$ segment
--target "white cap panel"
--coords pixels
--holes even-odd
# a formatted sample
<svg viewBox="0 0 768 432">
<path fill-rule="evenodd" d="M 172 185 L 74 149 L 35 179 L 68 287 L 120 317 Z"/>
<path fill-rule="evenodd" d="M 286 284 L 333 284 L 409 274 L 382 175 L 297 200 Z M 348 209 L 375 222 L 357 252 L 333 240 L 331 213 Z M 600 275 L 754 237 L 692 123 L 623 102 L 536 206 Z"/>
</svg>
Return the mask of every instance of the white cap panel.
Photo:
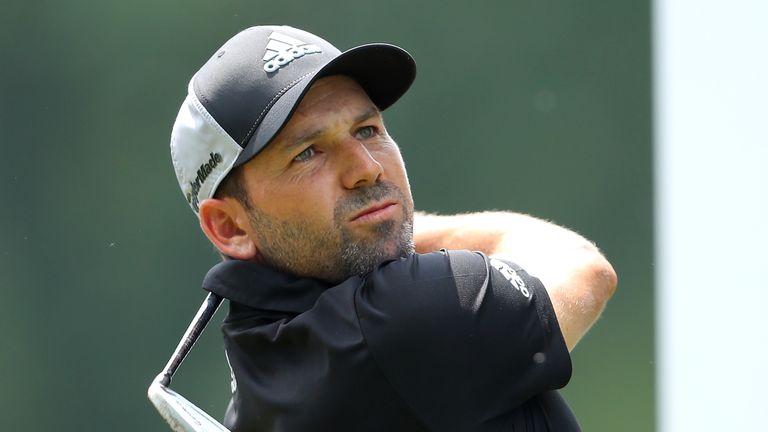
<svg viewBox="0 0 768 432">
<path fill-rule="evenodd" d="M 199 202 L 212 196 L 216 188 L 230 170 L 242 149 L 221 127 L 205 109 L 196 96 L 190 82 L 188 95 L 181 106 L 172 131 L 170 144 L 172 160 L 177 179 L 184 195 L 192 209 L 197 213 Z"/>
</svg>

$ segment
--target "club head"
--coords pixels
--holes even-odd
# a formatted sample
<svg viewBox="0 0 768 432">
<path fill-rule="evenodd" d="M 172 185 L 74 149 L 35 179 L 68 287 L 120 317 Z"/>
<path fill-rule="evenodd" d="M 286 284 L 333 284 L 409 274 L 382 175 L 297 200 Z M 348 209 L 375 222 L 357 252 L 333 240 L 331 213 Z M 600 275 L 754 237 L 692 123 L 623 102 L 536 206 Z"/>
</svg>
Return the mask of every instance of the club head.
<svg viewBox="0 0 768 432">
<path fill-rule="evenodd" d="M 161 374 L 153 381 L 148 390 L 148 396 L 151 401 L 160 414 L 175 432 L 230 432 L 230 431 L 206 413 L 179 394 L 162 384 L 162 379 L 163 375 Z"/>
</svg>

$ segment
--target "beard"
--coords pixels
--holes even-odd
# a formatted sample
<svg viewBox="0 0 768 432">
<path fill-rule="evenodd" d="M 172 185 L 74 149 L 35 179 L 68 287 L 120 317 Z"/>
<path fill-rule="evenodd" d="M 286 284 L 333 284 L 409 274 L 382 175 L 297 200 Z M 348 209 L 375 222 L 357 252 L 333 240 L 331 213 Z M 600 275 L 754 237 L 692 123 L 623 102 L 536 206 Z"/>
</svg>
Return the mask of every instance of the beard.
<svg viewBox="0 0 768 432">
<path fill-rule="evenodd" d="M 260 259 L 265 264 L 287 273 L 303 277 L 311 277 L 331 283 L 338 283 L 352 276 L 365 274 L 373 270 L 383 262 L 412 254 L 415 250 L 413 238 L 413 201 L 391 182 L 380 181 L 371 186 L 354 189 L 335 205 L 332 226 L 316 228 L 303 220 L 278 219 L 262 212 L 254 206 L 248 209 L 250 223 L 259 242 Z M 388 220 L 380 222 L 370 227 L 364 236 L 354 234 L 345 223 L 349 216 L 374 202 L 385 199 L 394 199 L 402 206 L 402 217 L 400 221 Z"/>
</svg>

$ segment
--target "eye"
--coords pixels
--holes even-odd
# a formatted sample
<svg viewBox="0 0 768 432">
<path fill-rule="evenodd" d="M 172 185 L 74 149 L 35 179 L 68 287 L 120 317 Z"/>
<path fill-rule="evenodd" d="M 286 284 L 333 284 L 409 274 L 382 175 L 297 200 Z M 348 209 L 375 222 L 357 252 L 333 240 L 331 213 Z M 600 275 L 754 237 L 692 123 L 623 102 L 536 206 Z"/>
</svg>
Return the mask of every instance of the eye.
<svg viewBox="0 0 768 432">
<path fill-rule="evenodd" d="M 371 138 L 375 136 L 376 134 L 376 128 L 373 126 L 365 126 L 360 128 L 356 131 L 355 136 L 358 139 L 363 140 Z"/>
<path fill-rule="evenodd" d="M 310 146 L 305 149 L 295 157 L 294 157 L 293 161 L 298 162 L 303 162 L 308 160 L 314 156 L 316 152 L 314 148 Z"/>
</svg>

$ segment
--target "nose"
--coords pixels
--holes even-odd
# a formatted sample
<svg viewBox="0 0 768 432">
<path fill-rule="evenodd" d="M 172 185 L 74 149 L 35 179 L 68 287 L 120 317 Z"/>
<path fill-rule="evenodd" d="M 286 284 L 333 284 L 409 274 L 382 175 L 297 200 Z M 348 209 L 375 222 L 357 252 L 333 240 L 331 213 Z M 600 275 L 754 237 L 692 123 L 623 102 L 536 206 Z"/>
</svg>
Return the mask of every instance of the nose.
<svg viewBox="0 0 768 432">
<path fill-rule="evenodd" d="M 352 139 L 343 144 L 344 151 L 341 156 L 342 161 L 341 172 L 341 178 L 343 186 L 348 189 L 352 189 L 373 184 L 379 179 L 383 172 L 383 167 L 363 144 L 359 141 Z"/>
</svg>

